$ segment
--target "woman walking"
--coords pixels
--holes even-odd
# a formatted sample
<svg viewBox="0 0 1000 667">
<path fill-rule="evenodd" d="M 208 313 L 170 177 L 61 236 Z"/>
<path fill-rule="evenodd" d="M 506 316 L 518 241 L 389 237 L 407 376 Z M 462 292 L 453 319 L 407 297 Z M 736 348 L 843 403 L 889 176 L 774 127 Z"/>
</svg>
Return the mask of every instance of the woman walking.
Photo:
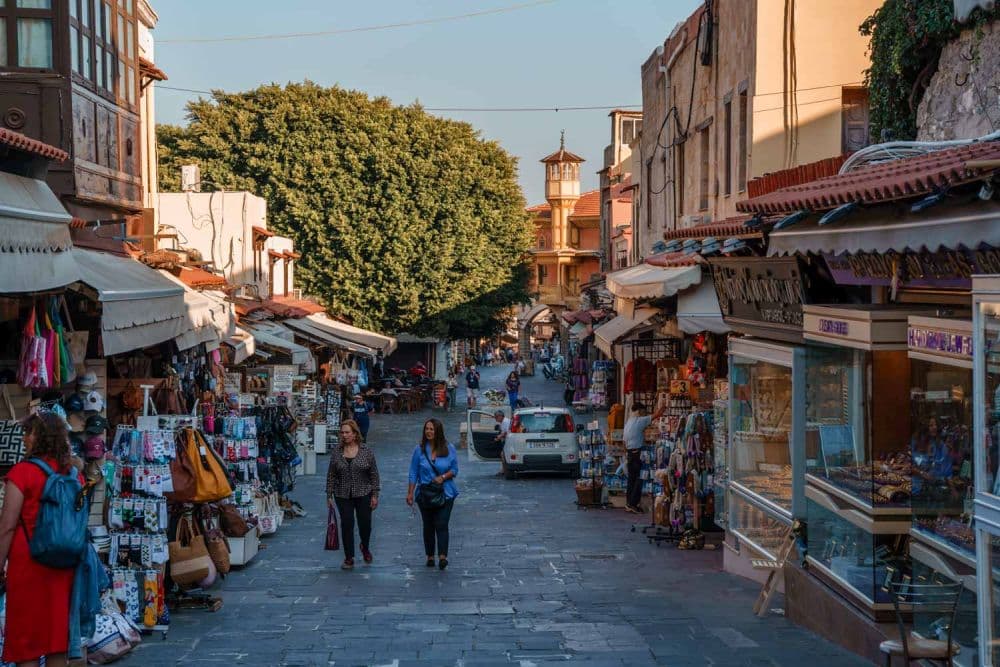
<svg viewBox="0 0 1000 667">
<path fill-rule="evenodd" d="M 518 374 L 513 370 L 509 375 L 506 381 L 506 388 L 511 411 L 516 411 L 519 392 L 520 382 Z"/>
<path fill-rule="evenodd" d="M 40 500 L 48 475 L 35 463 L 25 460 L 13 467 L 7 475 L 3 508 L 0 518 L 0 573 L 6 564 L 7 608 L 2 662 L 23 665 L 37 665 L 40 658 L 45 655 L 47 667 L 64 667 L 67 663 L 70 605 L 75 568 L 57 569 L 38 564 L 31 558 L 27 534 L 33 534 L 40 509 Z M 66 475 L 72 463 L 67 428 L 62 418 L 52 412 L 30 416 L 23 426 L 27 457 L 38 457 L 54 471 Z"/>
<path fill-rule="evenodd" d="M 454 447 L 446 441 L 442 422 L 437 419 L 430 419 L 424 425 L 420 443 L 413 452 L 409 472 L 409 483 L 406 503 L 411 506 L 416 501 L 421 513 L 423 524 L 423 537 L 427 567 L 435 567 L 434 555 L 438 554 L 438 568 L 443 571 L 448 565 L 449 523 L 454 501 L 459 494 L 454 480 L 458 472 L 457 453 Z"/>
<path fill-rule="evenodd" d="M 373 558 L 370 548 L 373 512 L 378 506 L 380 490 L 380 477 L 374 452 L 363 441 L 359 426 L 354 420 L 347 420 L 341 424 L 339 445 L 332 452 L 328 470 L 326 491 L 328 504 L 331 508 L 336 504 L 340 517 L 342 539 L 345 557 L 341 569 L 349 570 L 354 568 L 354 539 L 355 515 L 360 536 L 360 551 L 366 564 L 370 564 Z"/>
</svg>

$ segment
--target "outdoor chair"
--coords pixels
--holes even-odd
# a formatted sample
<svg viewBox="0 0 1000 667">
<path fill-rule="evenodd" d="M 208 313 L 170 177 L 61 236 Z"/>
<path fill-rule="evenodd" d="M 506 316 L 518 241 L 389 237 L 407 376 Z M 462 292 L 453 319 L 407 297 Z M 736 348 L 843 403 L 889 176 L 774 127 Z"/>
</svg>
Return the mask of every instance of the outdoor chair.
<svg viewBox="0 0 1000 667">
<path fill-rule="evenodd" d="M 905 582 L 892 582 L 890 586 L 900 638 L 881 642 L 879 649 L 885 656 L 885 667 L 891 667 L 893 656 L 902 656 L 908 667 L 913 661 L 928 660 L 952 666 L 954 656 L 959 653 L 960 647 L 952 642 L 952 637 L 956 614 L 963 587 L 963 583 L 917 584 Z M 906 629 L 903 615 L 941 614 L 936 626 L 946 635 L 945 640 L 928 638 Z"/>
</svg>

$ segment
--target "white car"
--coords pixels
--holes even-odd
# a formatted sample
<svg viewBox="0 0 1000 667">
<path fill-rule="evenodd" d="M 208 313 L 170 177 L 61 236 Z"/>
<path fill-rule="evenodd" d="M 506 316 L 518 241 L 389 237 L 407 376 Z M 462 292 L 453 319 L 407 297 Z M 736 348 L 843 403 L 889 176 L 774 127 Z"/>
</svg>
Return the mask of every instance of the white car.
<svg viewBox="0 0 1000 667">
<path fill-rule="evenodd" d="M 517 409 L 512 416 L 510 433 L 502 444 L 496 441 L 500 426 L 492 412 L 477 410 L 468 410 L 468 440 L 470 459 L 482 461 L 500 461 L 506 479 L 514 479 L 520 472 L 563 472 L 575 477 L 579 475 L 580 461 L 579 445 L 572 415 L 568 409 L 560 407 L 528 407 Z"/>
</svg>

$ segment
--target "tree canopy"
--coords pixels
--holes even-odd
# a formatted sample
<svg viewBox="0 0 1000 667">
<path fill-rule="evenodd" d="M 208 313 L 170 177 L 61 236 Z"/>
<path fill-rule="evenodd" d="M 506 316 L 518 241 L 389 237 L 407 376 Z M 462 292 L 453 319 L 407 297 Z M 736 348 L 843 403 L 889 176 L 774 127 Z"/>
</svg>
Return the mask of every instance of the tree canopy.
<svg viewBox="0 0 1000 667">
<path fill-rule="evenodd" d="M 401 107 L 359 92 L 308 83 L 266 86 L 236 94 L 218 92 L 188 104 L 188 126 L 158 126 L 160 189 L 178 191 L 181 164 L 198 163 L 204 181 L 228 190 L 248 190 L 267 199 L 269 228 L 292 238 L 302 256 L 297 265 L 297 283 L 336 314 L 351 318 L 357 325 L 393 333 L 402 331 L 453 338 L 488 335 L 501 330 L 511 306 L 529 301 L 523 255 L 531 243 L 530 224 L 516 176 L 516 161 L 495 142 L 484 140 L 471 125 L 430 115 L 418 105 Z"/>
</svg>

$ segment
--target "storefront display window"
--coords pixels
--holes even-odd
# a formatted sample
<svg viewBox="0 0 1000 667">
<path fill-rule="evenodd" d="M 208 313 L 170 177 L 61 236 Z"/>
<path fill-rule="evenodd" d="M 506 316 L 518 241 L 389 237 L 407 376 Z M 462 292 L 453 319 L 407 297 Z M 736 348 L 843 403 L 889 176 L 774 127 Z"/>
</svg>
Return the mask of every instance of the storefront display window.
<svg viewBox="0 0 1000 667">
<path fill-rule="evenodd" d="M 972 524 L 973 502 L 973 455 L 970 428 L 972 421 L 972 371 L 964 368 L 915 359 L 911 361 L 912 374 L 911 393 L 911 452 L 913 463 L 912 486 L 912 503 L 914 528 L 970 553 L 974 550 L 974 536 Z"/>
<path fill-rule="evenodd" d="M 775 558 L 789 530 L 788 524 L 752 503 L 738 492 L 733 492 L 729 499 L 729 529 L 737 534 L 763 554 L 771 558 Z"/>
<path fill-rule="evenodd" d="M 731 375 L 733 401 L 731 458 L 729 462 L 733 481 L 790 513 L 792 509 L 792 463 L 790 443 L 793 417 L 792 369 L 766 361 L 734 356 Z"/>
<path fill-rule="evenodd" d="M 911 470 L 908 434 L 909 364 L 906 351 L 866 351 L 822 345 L 809 345 L 806 351 L 806 472 L 871 507 L 905 507 L 909 505 L 911 492 Z"/>
<path fill-rule="evenodd" d="M 977 633 L 977 593 L 968 586 L 962 591 L 955 618 L 952 635 L 952 642 L 960 646 L 960 650 L 952 662 L 955 667 L 977 667 L 981 664 L 978 660 Z M 926 638 L 944 641 L 946 637 L 946 630 L 941 618 L 941 614 L 917 610 L 913 615 L 913 631 Z M 915 557 L 912 564 L 912 579 L 915 584 L 949 584 L 955 581 L 954 578 L 923 563 Z"/>
<path fill-rule="evenodd" d="M 839 514 L 821 505 L 810 498 L 807 502 L 808 524 L 808 552 L 810 561 L 822 568 L 840 584 L 854 590 L 870 604 L 892 604 L 887 584 L 891 580 L 898 580 L 907 568 L 906 534 L 873 534 L 849 521 Z"/>
</svg>

